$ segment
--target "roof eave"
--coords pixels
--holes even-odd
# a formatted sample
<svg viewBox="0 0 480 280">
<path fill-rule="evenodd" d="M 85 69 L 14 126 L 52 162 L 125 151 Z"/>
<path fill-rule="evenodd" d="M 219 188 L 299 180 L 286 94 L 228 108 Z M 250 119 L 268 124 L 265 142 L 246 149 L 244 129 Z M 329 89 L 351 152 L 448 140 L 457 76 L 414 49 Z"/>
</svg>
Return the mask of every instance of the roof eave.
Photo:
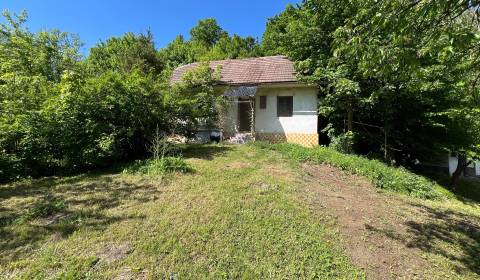
<svg viewBox="0 0 480 280">
<path fill-rule="evenodd" d="M 241 86 L 247 86 L 251 85 L 252 86 L 268 84 L 283 84 L 287 83 L 296 84 L 302 84 L 302 83 L 298 81 L 286 80 L 284 81 L 274 81 L 254 82 L 230 82 L 220 81 L 216 84 L 221 85 Z"/>
</svg>

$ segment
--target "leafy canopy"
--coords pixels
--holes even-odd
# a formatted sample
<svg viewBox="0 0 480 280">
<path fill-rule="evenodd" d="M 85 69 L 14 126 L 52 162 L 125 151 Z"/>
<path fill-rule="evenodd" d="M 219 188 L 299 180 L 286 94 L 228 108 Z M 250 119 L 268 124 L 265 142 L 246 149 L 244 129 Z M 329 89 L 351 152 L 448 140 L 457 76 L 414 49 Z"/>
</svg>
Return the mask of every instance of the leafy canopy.
<svg viewBox="0 0 480 280">
<path fill-rule="evenodd" d="M 244 39 L 237 36 L 229 37 L 218 26 L 212 29 L 212 20 L 205 20 L 191 32 L 195 34 L 193 42 L 184 42 L 180 36 L 166 49 L 157 51 L 151 33 L 139 34 L 128 33 L 99 43 L 91 49 L 88 57 L 82 57 L 78 51 L 80 43 L 75 36 L 55 30 L 32 33 L 24 26 L 27 17 L 26 12 L 16 16 L 4 11 L 6 23 L 0 26 L 0 181 L 26 176 L 38 176 L 76 172 L 91 168 L 109 165 L 116 161 L 142 157 L 148 152 L 147 147 L 155 131 L 160 131 L 162 135 L 173 133 L 189 136 L 200 122 L 214 122 L 217 99 L 212 91 L 213 75 L 204 66 L 189 75 L 181 86 L 171 88 L 169 84 L 169 73 L 173 67 L 207 56 L 224 56 L 226 51 L 233 56 L 250 54 L 256 43 L 253 39 Z M 211 37 L 213 46 L 205 43 Z"/>
<path fill-rule="evenodd" d="M 302 80 L 317 85 L 321 90 L 320 112 L 328 128 L 338 131 L 352 128 L 358 135 L 355 143 L 357 151 L 364 152 L 387 150 L 390 156 L 401 162 L 430 157 L 432 153 L 453 152 L 468 152 L 471 156 L 476 154 L 480 140 L 479 90 L 477 84 L 479 73 L 478 65 L 480 34 L 471 10 L 478 7 L 477 1 L 361 1 L 355 0 L 343 1 L 341 5 L 331 0 L 306 0 L 297 6 L 290 6 L 283 12 L 269 21 L 263 39 L 263 48 L 267 54 L 285 54 L 297 62 L 296 66 Z M 384 145 L 384 134 L 387 135 L 388 147 Z"/>
<path fill-rule="evenodd" d="M 198 22 L 197 26 L 193 27 L 190 32 L 192 38 L 187 41 L 180 35 L 175 38 L 166 48 L 160 50 L 159 54 L 161 58 L 166 64 L 167 68 L 172 70 L 181 65 L 199 61 L 206 61 L 247 57 L 254 57 L 262 55 L 262 51 L 260 46 L 254 38 L 250 36 L 244 38 L 234 34 L 231 36 L 218 25 L 215 19 L 207 18 Z"/>
</svg>

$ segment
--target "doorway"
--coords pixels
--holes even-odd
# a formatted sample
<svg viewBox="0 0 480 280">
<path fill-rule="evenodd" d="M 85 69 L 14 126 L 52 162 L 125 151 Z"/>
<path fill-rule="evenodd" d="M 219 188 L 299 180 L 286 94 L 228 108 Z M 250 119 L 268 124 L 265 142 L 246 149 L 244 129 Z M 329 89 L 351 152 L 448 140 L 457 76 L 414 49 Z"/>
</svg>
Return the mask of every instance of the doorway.
<svg viewBox="0 0 480 280">
<path fill-rule="evenodd" d="M 238 110 L 238 118 L 239 132 L 251 132 L 251 118 L 252 112 L 251 103 L 249 99 L 240 99 L 239 97 Z"/>
</svg>

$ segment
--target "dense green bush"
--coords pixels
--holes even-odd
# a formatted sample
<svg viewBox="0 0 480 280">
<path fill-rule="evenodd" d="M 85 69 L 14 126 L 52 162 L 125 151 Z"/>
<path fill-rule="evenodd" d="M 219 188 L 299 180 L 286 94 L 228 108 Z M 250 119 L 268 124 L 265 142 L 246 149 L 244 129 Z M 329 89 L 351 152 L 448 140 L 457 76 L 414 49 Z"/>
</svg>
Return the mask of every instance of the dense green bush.
<svg viewBox="0 0 480 280">
<path fill-rule="evenodd" d="M 63 85 L 65 88 L 46 110 L 50 122 L 54 128 L 54 134 L 57 141 L 57 148 L 62 152 L 61 159 L 67 167 L 100 165 L 104 162 L 127 158 L 145 153 L 148 139 L 157 125 L 165 129 L 167 125 L 165 120 L 168 110 L 164 108 L 162 100 L 164 94 L 156 88 L 156 83 L 154 79 L 137 72 L 126 74 L 122 74 L 115 72 L 108 72 L 97 77 L 85 79 L 81 86 L 70 86 L 66 80 Z"/>
<path fill-rule="evenodd" d="M 79 54 L 80 43 L 70 34 L 54 31 L 32 33 L 23 26 L 27 15 L 12 16 L 5 12 L 6 24 L 0 23 L 0 107 L 0 182 L 18 178 L 68 174 L 108 165 L 120 161 L 143 158 L 149 153 L 148 146 L 156 130 L 163 135 L 174 134 L 189 136 L 197 125 L 199 119 L 205 119 L 212 115 L 215 99 L 212 86 L 212 74 L 209 67 L 201 67 L 197 74 L 193 73 L 183 86 L 172 88 L 169 84 L 168 74 L 171 69 L 166 68 L 165 58 L 158 53 L 150 33 L 137 35 L 130 33 L 101 42 L 91 49 L 90 54 L 84 58 Z M 178 161 L 169 159 L 151 164 L 162 169 L 183 168 Z"/>
<path fill-rule="evenodd" d="M 0 181 L 5 180 L 12 180 L 16 178 L 15 176 L 19 176 L 17 175 L 21 173 L 21 167 L 22 169 L 19 159 L 14 155 L 8 155 L 1 151 L 0 152 Z"/>
<path fill-rule="evenodd" d="M 444 197 L 445 193 L 441 191 L 441 187 L 424 177 L 415 174 L 403 168 L 391 167 L 377 160 L 371 160 L 360 156 L 352 155 L 347 155 L 325 147 L 307 148 L 292 144 L 285 143 L 272 145 L 263 143 L 256 143 L 261 147 L 275 150 L 280 152 L 297 161 L 308 161 L 318 163 L 325 163 L 340 168 L 349 172 L 363 176 L 370 180 L 375 186 L 379 188 L 409 195 L 415 197 L 430 199 L 438 199 Z"/>
<path fill-rule="evenodd" d="M 83 77 L 76 73 L 66 72 L 55 88 L 50 88 L 50 96 L 35 108 L 12 114 L 11 120 L 4 121 L 0 135 L 0 146 L 3 150 L 0 156 L 0 181 L 23 176 L 38 176 L 74 172 L 97 166 L 107 165 L 114 161 L 137 157 L 147 154 L 146 144 L 158 125 L 163 131 L 168 131 L 173 124 L 168 118 L 171 109 L 165 106 L 163 100 L 164 93 L 160 90 L 154 77 L 136 72 L 125 74 L 110 72 L 94 77 Z"/>
</svg>

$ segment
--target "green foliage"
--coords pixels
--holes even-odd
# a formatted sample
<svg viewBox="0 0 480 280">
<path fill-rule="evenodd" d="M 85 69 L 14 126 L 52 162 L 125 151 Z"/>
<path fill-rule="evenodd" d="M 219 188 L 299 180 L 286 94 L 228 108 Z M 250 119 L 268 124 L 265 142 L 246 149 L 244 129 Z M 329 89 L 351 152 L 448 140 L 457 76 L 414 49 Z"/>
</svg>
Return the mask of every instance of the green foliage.
<svg viewBox="0 0 480 280">
<path fill-rule="evenodd" d="M 455 196 L 459 199 L 468 202 L 480 202 L 480 185 L 476 179 L 466 177 L 468 178 L 460 178 L 457 185 L 455 192 Z M 437 182 L 442 186 L 448 186 L 451 182 L 451 177 L 445 174 L 435 173 L 430 173 L 426 172 L 425 176 Z"/>
<path fill-rule="evenodd" d="M 200 122 L 211 123 L 217 97 L 213 93 L 214 76 L 208 67 L 201 67 L 187 76 L 184 84 L 172 89 L 168 84 L 170 67 L 188 61 L 188 57 L 173 51 L 157 52 L 150 33 L 137 35 L 130 33 L 101 42 L 91 49 L 90 54 L 84 59 L 78 54 L 79 42 L 74 36 L 57 31 L 44 31 L 35 34 L 28 31 L 24 26 L 26 14 L 14 17 L 5 12 L 7 23 L 0 25 L 0 146 L 0 182 L 21 177 L 65 174 L 108 165 L 113 162 L 143 157 L 149 152 L 147 147 L 157 129 L 166 136 L 173 133 L 189 136 Z M 196 53 L 192 58 L 196 59 L 206 53 L 195 48 L 211 48 L 192 42 L 186 51 Z M 182 45 L 182 39 L 171 43 Z"/>
<path fill-rule="evenodd" d="M 52 123 L 56 126 L 54 130 L 55 136 L 59 141 L 58 147 L 62 153 L 67 165 L 97 165 L 106 160 L 122 159 L 133 155 L 129 153 L 144 153 L 144 147 L 157 124 L 168 130 L 165 118 L 168 111 L 164 107 L 162 100 L 162 94 L 153 78 L 136 72 L 127 75 L 116 72 L 109 72 L 99 76 L 85 79 L 79 87 L 69 85 L 69 76 L 65 77 L 61 94 L 46 109 L 47 113 L 52 119 Z"/>
<path fill-rule="evenodd" d="M 190 30 L 190 33 L 192 41 L 204 45 L 209 46 L 213 46 L 221 38 L 228 35 L 218 24 L 215 19 L 211 18 L 205 18 L 207 19 L 200 20 L 196 26 Z"/>
<path fill-rule="evenodd" d="M 6 154 L 5 152 L 1 151 L 0 152 L 0 181 L 5 181 L 10 180 L 17 179 L 16 175 L 17 176 L 22 173 L 22 166 L 19 159 L 15 155 L 11 154 Z"/>
<path fill-rule="evenodd" d="M 203 61 L 214 60 L 229 59 L 250 57 L 261 56 L 261 52 L 260 47 L 257 42 L 254 38 L 250 36 L 243 38 L 235 34 L 232 36 L 225 36 L 221 37 L 215 45 L 207 52 L 204 55 L 200 56 L 198 60 Z"/>
<path fill-rule="evenodd" d="M 205 19 L 200 21 L 197 25 L 191 29 L 191 40 L 187 41 L 180 35 L 175 38 L 167 47 L 159 51 L 159 56 L 162 62 L 166 65 L 167 69 L 172 70 L 178 66 L 194 62 L 237 58 L 261 56 L 262 52 L 261 48 L 257 41 L 252 36 L 242 37 L 235 34 L 231 36 L 219 26 L 214 19 Z"/>
<path fill-rule="evenodd" d="M 180 157 L 175 157 L 168 156 L 156 159 L 142 160 L 135 161 L 133 165 L 125 169 L 124 169 L 123 173 L 130 174 L 141 174 L 151 176 L 160 176 L 165 174 L 169 172 L 176 172 L 187 173 L 192 171 L 192 168 L 186 163 L 184 159 Z"/>
<path fill-rule="evenodd" d="M 361 156 L 351 155 L 346 155 L 325 147 L 307 148 L 296 145 L 283 143 L 271 145 L 260 144 L 264 148 L 276 150 L 297 161 L 309 161 L 317 163 L 325 163 L 340 168 L 349 172 L 363 176 L 370 180 L 375 186 L 379 188 L 404 194 L 414 197 L 429 199 L 437 199 L 444 198 L 446 194 L 441 191 L 441 187 L 427 179 L 402 168 L 391 167 L 377 160 L 370 160 Z"/>
<path fill-rule="evenodd" d="M 330 134 L 329 135 L 331 139 L 330 147 L 335 150 L 342 153 L 346 153 L 348 154 L 353 152 L 353 147 L 355 138 L 355 134 L 351 131 L 346 132 L 336 136 L 334 136 Z"/>
<path fill-rule="evenodd" d="M 78 49 L 80 44 L 76 38 L 68 34 L 54 30 L 49 32 L 45 31 L 34 34 L 28 31 L 23 25 L 26 19 L 26 12 L 14 17 L 5 11 L 6 24 L 0 24 L 0 156 L 0 164 L 7 166 L 0 171 L 0 181 L 27 175 L 35 175 L 44 171 L 51 159 L 51 145 L 48 141 L 46 135 L 50 128 L 44 114 L 43 110 L 45 103 L 58 93 L 58 84 L 61 80 L 64 72 L 77 71 L 79 58 Z"/>
<path fill-rule="evenodd" d="M 214 85 L 219 78 L 218 75 L 220 72 L 211 69 L 208 63 L 201 63 L 198 67 L 185 73 L 181 82 L 173 86 L 172 94 L 169 98 L 175 102 L 181 99 L 179 113 L 184 116 L 183 126 L 177 126 L 184 131 L 192 131 L 200 127 L 209 128 L 214 127 L 218 119 L 218 104 L 223 100 L 220 94 L 215 91 Z"/>
<path fill-rule="evenodd" d="M 344 121 L 352 116 L 353 121 L 369 124 L 383 129 L 358 125 L 354 129 L 370 150 L 381 150 L 383 141 L 383 130 L 387 132 L 391 155 L 396 152 L 403 162 L 417 158 L 423 159 L 434 153 L 468 151 L 471 155 L 476 153 L 480 137 L 479 90 L 477 83 L 479 74 L 478 59 L 480 32 L 470 11 L 479 1 L 363 1 L 355 0 L 343 1 L 341 5 L 332 0 L 304 0 L 301 5 L 287 7 L 285 11 L 270 20 L 263 38 L 263 49 L 269 54 L 285 54 L 294 60 L 301 80 L 319 86 L 322 95 L 319 112 L 337 130 L 344 128 Z"/>
<path fill-rule="evenodd" d="M 138 160 L 131 166 L 123 170 L 123 172 L 129 174 L 142 174 L 152 176 L 158 176 L 170 172 L 181 172 L 185 173 L 193 170 L 184 160 L 178 147 L 173 143 L 169 141 L 165 135 L 161 135 L 158 127 L 149 145 L 148 149 L 152 159 L 144 160 Z"/>
<path fill-rule="evenodd" d="M 126 33 L 120 37 L 112 37 L 105 42 L 101 42 L 90 50 L 90 54 L 86 60 L 87 68 L 93 74 L 99 74 L 111 71 L 123 73 L 130 73 L 137 69 L 146 74 L 159 74 L 163 69 L 163 64 L 161 60 L 158 56 L 155 48 L 152 34 L 149 32 L 145 34 L 136 35 L 132 33 Z"/>
<path fill-rule="evenodd" d="M 28 31 L 23 25 L 27 19 L 27 15 L 25 11 L 18 15 L 12 15 L 7 11 L 3 11 L 3 15 L 6 21 L 0 24 L 0 84 L 2 88 L 2 94 L 0 98 L 17 93 L 11 91 L 11 83 L 15 82 L 14 86 L 19 87 L 19 90 L 25 90 L 29 87 L 41 87 L 41 83 L 48 81 L 59 81 L 64 70 L 73 69 L 80 58 L 78 53 L 78 49 L 81 45 L 77 37 L 67 33 L 56 30 L 48 31 L 42 31 L 34 34 Z"/>
<path fill-rule="evenodd" d="M 196 61 L 197 56 L 194 49 L 190 46 L 193 45 L 188 41 L 184 40 L 183 36 L 179 35 L 171 42 L 164 48 L 159 51 L 158 54 L 160 58 L 165 64 L 166 68 L 172 70 L 181 65 L 191 63 Z"/>
</svg>

